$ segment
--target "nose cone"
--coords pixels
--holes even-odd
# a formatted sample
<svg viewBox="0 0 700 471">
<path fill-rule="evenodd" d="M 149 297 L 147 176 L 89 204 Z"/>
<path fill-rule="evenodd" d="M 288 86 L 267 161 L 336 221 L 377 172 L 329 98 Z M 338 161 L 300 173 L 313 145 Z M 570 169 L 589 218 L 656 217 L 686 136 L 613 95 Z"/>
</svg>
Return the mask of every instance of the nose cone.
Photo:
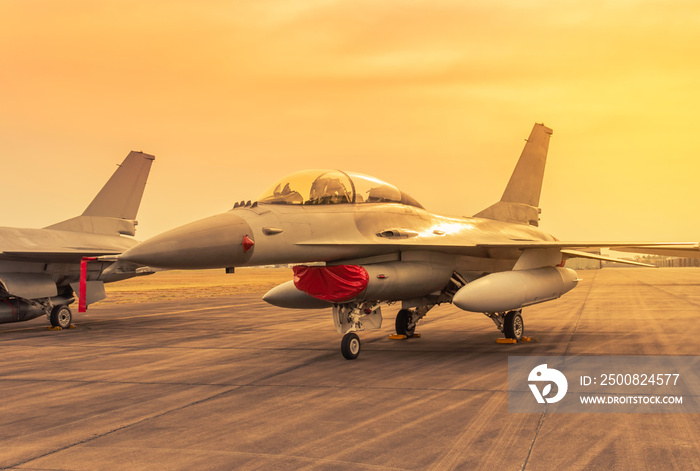
<svg viewBox="0 0 700 471">
<path fill-rule="evenodd" d="M 141 243 L 122 254 L 120 259 L 149 266 L 176 269 L 198 269 L 232 267 L 241 265 L 250 259 L 254 249 L 252 230 L 246 221 L 240 217 L 228 212 L 191 223 L 169 231 Z"/>
</svg>

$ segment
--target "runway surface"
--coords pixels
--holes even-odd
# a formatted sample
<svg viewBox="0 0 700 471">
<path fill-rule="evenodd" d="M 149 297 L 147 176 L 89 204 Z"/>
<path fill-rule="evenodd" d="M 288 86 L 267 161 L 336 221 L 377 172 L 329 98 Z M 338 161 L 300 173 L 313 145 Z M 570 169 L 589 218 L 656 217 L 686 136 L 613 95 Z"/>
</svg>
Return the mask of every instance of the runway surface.
<svg viewBox="0 0 700 471">
<path fill-rule="evenodd" d="M 283 310 L 264 304 L 256 294 L 150 303 L 93 306 L 87 314 L 75 314 L 76 329 L 48 332 L 46 320 L 0 325 L 0 392 L 0 468 L 84 470 L 111 469 L 513 469 L 697 469 L 700 465 L 700 417 L 696 414 L 509 414 L 507 410 L 507 361 L 509 355 L 697 355 L 700 329 L 700 269 L 609 269 L 580 272 L 581 284 L 561 299 L 524 309 L 526 332 L 538 341 L 513 345 L 496 344 L 499 333 L 484 315 L 463 312 L 451 305 L 436 307 L 419 326 L 423 338 L 404 341 L 389 340 L 397 307 L 384 308 L 384 328 L 363 333 L 360 359 L 345 361 L 339 352 L 340 336 L 333 328 L 330 312 Z"/>
</svg>

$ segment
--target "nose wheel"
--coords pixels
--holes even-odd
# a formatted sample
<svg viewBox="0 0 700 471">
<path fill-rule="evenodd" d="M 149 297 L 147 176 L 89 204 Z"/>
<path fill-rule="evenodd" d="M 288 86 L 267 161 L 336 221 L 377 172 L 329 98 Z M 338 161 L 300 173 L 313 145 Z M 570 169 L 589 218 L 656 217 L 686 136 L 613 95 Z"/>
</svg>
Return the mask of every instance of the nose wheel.
<svg viewBox="0 0 700 471">
<path fill-rule="evenodd" d="M 342 340 L 341 345 L 341 352 L 344 358 L 350 360 L 354 360 L 359 356 L 361 348 L 361 343 L 358 335 L 353 332 L 345 334 Z"/>
</svg>

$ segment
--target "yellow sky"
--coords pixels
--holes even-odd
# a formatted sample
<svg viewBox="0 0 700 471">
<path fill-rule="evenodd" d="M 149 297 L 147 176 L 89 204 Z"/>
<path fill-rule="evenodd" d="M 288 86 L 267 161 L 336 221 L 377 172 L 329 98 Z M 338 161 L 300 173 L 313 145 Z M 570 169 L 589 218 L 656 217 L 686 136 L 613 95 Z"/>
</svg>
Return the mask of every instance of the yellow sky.
<svg viewBox="0 0 700 471">
<path fill-rule="evenodd" d="M 282 175 L 306 168 L 340 168 L 372 175 L 401 187 L 429 209 L 447 215 L 471 215 L 498 200 L 534 121 L 554 128 L 541 203 L 543 228 L 563 240 L 700 240 L 700 131 L 700 2 L 689 1 L 360 1 L 193 1 L 1 0 L 0 5 L 0 161 L 3 175 L 1 225 L 38 228 L 79 214 L 130 149 L 157 155 L 141 210 L 138 238 L 144 239 L 181 224 L 231 208 L 234 201 L 253 199 Z"/>
</svg>

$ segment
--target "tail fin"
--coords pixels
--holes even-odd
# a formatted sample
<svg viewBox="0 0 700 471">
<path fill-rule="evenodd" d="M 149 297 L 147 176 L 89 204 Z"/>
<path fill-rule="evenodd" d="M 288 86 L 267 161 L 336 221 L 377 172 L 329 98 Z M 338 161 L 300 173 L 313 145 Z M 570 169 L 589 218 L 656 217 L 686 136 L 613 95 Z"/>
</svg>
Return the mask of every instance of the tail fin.
<svg viewBox="0 0 700 471">
<path fill-rule="evenodd" d="M 82 215 L 47 227 L 48 229 L 105 234 L 112 234 L 135 235 L 136 218 L 154 156 L 140 152 L 132 151 L 128 155 L 87 208 Z"/>
<path fill-rule="evenodd" d="M 542 124 L 535 124 L 533 128 L 512 175 L 500 201 L 475 215 L 475 216 L 509 222 L 538 226 L 540 209 L 539 203 L 550 136 L 554 132 Z"/>
</svg>

